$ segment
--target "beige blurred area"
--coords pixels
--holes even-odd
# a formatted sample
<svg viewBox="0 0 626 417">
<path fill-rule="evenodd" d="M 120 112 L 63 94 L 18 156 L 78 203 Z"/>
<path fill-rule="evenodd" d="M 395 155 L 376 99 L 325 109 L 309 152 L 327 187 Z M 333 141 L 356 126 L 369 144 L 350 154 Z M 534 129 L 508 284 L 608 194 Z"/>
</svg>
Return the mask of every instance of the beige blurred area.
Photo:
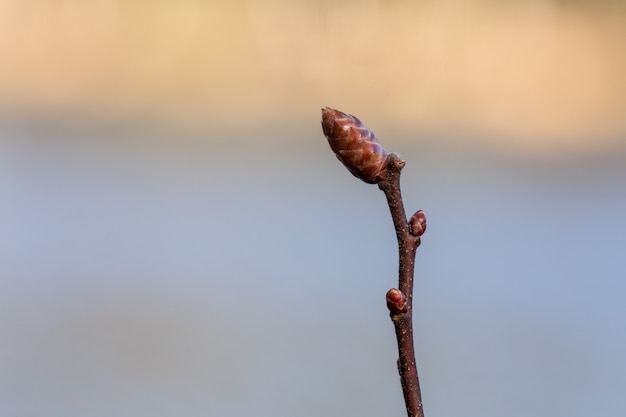
<svg viewBox="0 0 626 417">
<path fill-rule="evenodd" d="M 541 155 L 581 154 L 621 147 L 626 133 L 626 4 L 618 1 L 402 1 L 258 0 L 212 1 L 190 0 L 167 1 L 117 0 L 0 0 L 0 108 L 5 117 L 31 117 L 48 113 L 71 125 L 86 120 L 129 121 L 184 130 L 247 129 L 276 126 L 284 121 L 292 125 L 319 117 L 319 107 L 329 105 L 356 114 L 378 129 L 446 135 L 502 151 Z"/>
</svg>

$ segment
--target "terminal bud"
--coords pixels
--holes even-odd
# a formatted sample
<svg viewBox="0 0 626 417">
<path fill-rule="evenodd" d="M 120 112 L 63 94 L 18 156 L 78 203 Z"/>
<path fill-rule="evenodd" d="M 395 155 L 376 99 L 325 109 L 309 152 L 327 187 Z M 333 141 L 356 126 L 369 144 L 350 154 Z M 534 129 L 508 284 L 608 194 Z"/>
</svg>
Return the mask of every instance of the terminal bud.
<svg viewBox="0 0 626 417">
<path fill-rule="evenodd" d="M 323 131 L 335 155 L 354 176 L 367 183 L 373 184 L 384 178 L 387 168 L 387 153 L 378 141 L 377 136 L 357 118 L 341 111 L 327 107 L 322 110 L 322 125 Z"/>
</svg>

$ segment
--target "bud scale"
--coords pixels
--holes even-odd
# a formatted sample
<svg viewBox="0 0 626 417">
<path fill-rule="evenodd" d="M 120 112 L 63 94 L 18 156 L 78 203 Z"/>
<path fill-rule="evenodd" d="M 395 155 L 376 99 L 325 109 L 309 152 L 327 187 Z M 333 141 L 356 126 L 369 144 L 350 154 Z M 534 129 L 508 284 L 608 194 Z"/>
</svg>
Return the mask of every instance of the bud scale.
<svg viewBox="0 0 626 417">
<path fill-rule="evenodd" d="M 357 118 L 349 114 L 327 107 L 322 110 L 322 128 L 331 148 L 336 156 L 353 175 L 367 183 L 374 183 L 383 178 L 386 172 L 387 153 L 378 141 L 377 136 Z"/>
</svg>

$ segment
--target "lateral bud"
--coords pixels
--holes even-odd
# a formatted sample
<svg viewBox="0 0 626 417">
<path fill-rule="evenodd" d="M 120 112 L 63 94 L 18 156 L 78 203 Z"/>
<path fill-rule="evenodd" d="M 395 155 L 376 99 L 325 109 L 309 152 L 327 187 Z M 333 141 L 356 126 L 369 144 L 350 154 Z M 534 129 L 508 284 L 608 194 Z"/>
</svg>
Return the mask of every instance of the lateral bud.
<svg viewBox="0 0 626 417">
<path fill-rule="evenodd" d="M 375 134 L 369 129 L 356 117 L 331 108 L 327 107 L 322 110 L 322 128 L 331 148 L 339 160 L 354 176 L 367 183 L 373 184 L 384 178 L 387 168 L 387 152 L 380 144 Z"/>
<path fill-rule="evenodd" d="M 400 290 L 395 288 L 391 288 L 386 295 L 386 303 L 392 317 L 402 314 L 407 312 L 408 306 L 408 301 L 406 295 Z"/>
<path fill-rule="evenodd" d="M 426 218 L 425 214 L 423 210 L 419 210 L 409 219 L 409 231 L 411 235 L 419 237 L 423 235 L 426 230 L 427 224 Z"/>
</svg>

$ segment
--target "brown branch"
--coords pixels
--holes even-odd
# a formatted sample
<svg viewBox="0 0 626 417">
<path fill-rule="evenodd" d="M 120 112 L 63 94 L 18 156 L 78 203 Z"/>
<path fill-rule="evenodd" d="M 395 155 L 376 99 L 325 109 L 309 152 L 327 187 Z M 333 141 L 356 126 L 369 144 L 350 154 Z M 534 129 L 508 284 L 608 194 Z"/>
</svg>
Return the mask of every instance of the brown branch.
<svg viewBox="0 0 626 417">
<path fill-rule="evenodd" d="M 375 134 L 370 130 L 355 116 L 327 107 L 322 110 L 322 128 L 335 155 L 354 176 L 367 183 L 376 183 L 386 195 L 398 241 L 399 257 L 399 289 L 393 288 L 388 291 L 386 299 L 391 318 L 395 327 L 399 353 L 398 366 L 408 417 L 424 417 L 418 374 L 415 360 L 412 321 L 413 280 L 416 249 L 420 245 L 421 237 L 426 228 L 426 219 L 423 211 L 419 210 L 407 221 L 400 189 L 400 175 L 405 163 L 396 154 L 388 154 L 380 144 Z"/>
<path fill-rule="evenodd" d="M 412 309 L 414 265 L 416 250 L 420 243 L 420 235 L 410 227 L 405 213 L 400 186 L 400 173 L 405 164 L 396 154 L 389 154 L 387 158 L 387 173 L 386 178 L 378 182 L 379 188 L 385 193 L 391 213 L 398 242 L 399 256 L 399 282 L 398 289 L 392 288 L 387 294 L 387 302 L 396 333 L 399 355 L 398 366 L 408 417 L 423 417 L 424 413 L 415 358 L 412 322 Z"/>
</svg>

